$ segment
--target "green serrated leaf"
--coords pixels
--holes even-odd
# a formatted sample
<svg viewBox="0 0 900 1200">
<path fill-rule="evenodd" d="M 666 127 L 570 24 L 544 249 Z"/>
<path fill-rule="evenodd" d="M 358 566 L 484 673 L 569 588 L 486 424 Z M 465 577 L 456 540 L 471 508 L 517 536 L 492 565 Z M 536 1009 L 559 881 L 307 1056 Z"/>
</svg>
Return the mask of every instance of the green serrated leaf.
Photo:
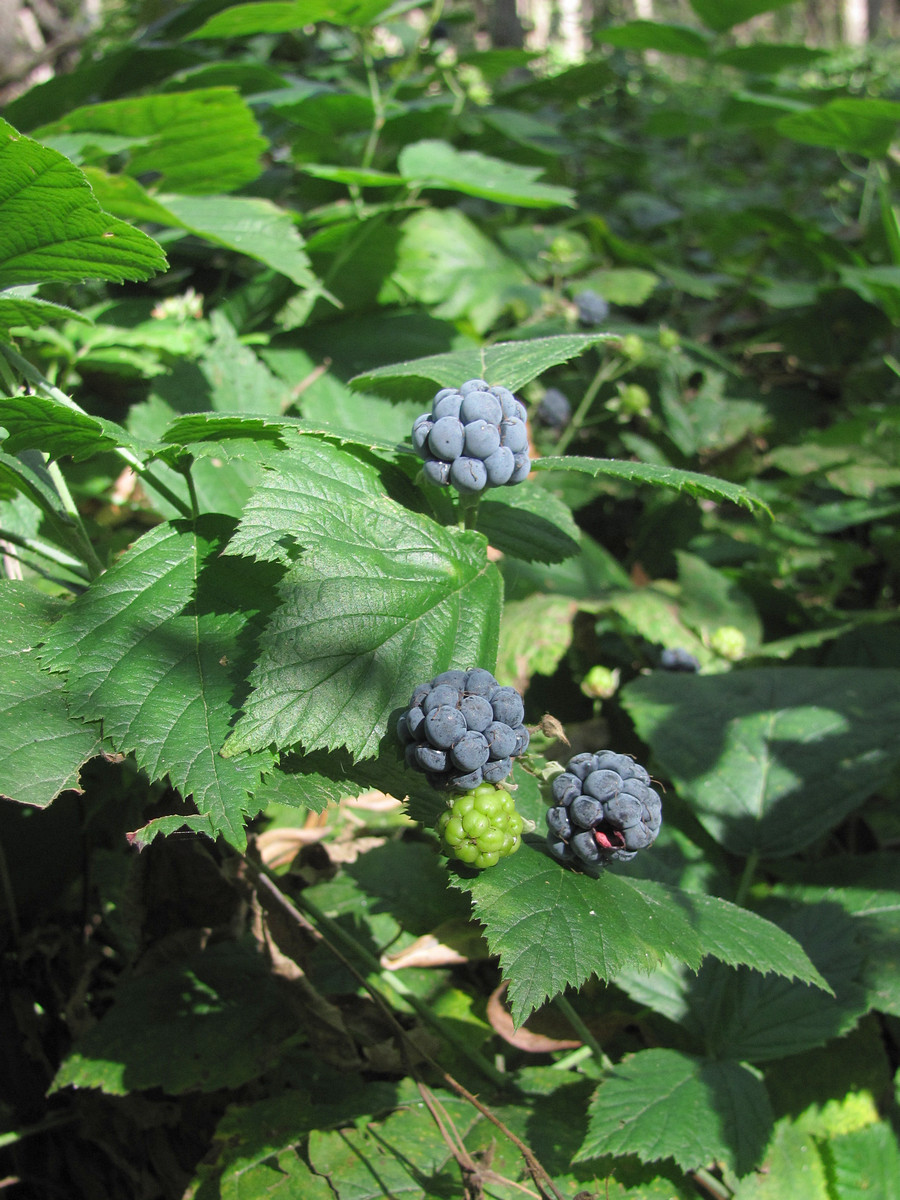
<svg viewBox="0 0 900 1200">
<path fill-rule="evenodd" d="M 774 1135 L 768 1147 L 760 1170 L 744 1178 L 733 1193 L 735 1200 L 784 1200 L 789 1197 L 793 1200 L 834 1200 L 833 1194 L 828 1187 L 823 1160 L 816 1139 L 795 1126 L 789 1119 L 776 1122 Z"/>
<path fill-rule="evenodd" d="M 461 1179 L 458 1166 L 445 1139 L 419 1094 L 411 1096 L 384 1120 L 362 1124 L 360 1128 L 347 1128 L 334 1133 L 313 1131 L 309 1139 L 309 1160 L 317 1174 L 340 1181 L 340 1194 L 354 1200 L 383 1200 L 385 1196 L 419 1198 L 461 1195 Z M 435 1093 L 458 1138 L 465 1141 L 483 1119 L 474 1107 L 452 1094 L 440 1091 Z"/>
<path fill-rule="evenodd" d="M 68 406 L 48 396 L 34 394 L 0 398 L 0 425 L 9 432 L 3 444 L 6 450 L 12 452 L 38 447 L 52 459 L 68 455 L 78 460 L 85 460 L 106 449 L 126 447 L 137 453 L 146 454 L 149 449 L 116 423 L 103 418 L 93 417 L 74 406 Z"/>
<path fill-rule="evenodd" d="M 598 40 L 605 44 L 627 49 L 650 50 L 704 59 L 710 57 L 710 36 L 684 25 L 639 19 L 616 26 L 605 28 L 598 32 Z"/>
<path fill-rule="evenodd" d="M 773 931 L 786 939 L 789 934 L 816 965 L 816 976 L 824 986 L 814 989 L 779 975 L 765 975 L 744 967 L 734 970 L 718 961 L 705 962 L 696 976 L 689 976 L 682 968 L 669 964 L 658 979 L 646 979 L 633 973 L 620 976 L 617 982 L 637 1002 L 653 1008 L 681 1024 L 709 1054 L 763 1063 L 818 1046 L 852 1029 L 868 1008 L 868 996 L 859 981 L 863 959 L 852 920 L 835 905 L 826 903 L 789 906 L 771 901 L 761 909 Z"/>
<path fill-rule="evenodd" d="M 159 200 L 177 223 L 205 239 L 254 258 L 286 276 L 301 288 L 318 287 L 318 281 L 311 267 L 302 238 L 290 213 L 261 197 L 159 195 Z"/>
<path fill-rule="evenodd" d="M 488 490 L 479 504 L 475 527 L 486 536 L 494 548 L 514 557 L 530 562 L 558 563 L 578 552 L 579 531 L 568 506 L 551 493 L 536 485 L 527 486 Z"/>
<path fill-rule="evenodd" d="M 496 202 L 528 207 L 576 206 L 572 189 L 537 182 L 542 169 L 512 163 L 473 151 L 461 151 L 445 141 L 428 139 L 405 146 L 400 153 L 398 163 L 399 170 L 409 186 L 424 188 L 434 187 L 475 196 Z"/>
<path fill-rule="evenodd" d="M 524 692 L 533 674 L 552 676 L 572 643 L 574 618 L 581 606 L 570 597 L 537 593 L 523 600 L 506 602 L 501 628 L 497 667 L 498 676 L 514 684 L 520 692 Z"/>
<path fill-rule="evenodd" d="M 51 1091 L 66 1087 L 95 1088 L 107 1094 L 121 1096 L 155 1087 L 175 1096 L 190 1091 L 213 1092 L 223 1088 L 235 1088 L 259 1077 L 276 1058 L 281 1044 L 295 1033 L 296 1019 L 267 963 L 252 947 L 224 941 L 180 963 L 156 966 L 153 971 L 124 977 L 117 986 L 110 1009 L 74 1045 L 57 1072 Z"/>
<path fill-rule="evenodd" d="M 725 480 L 675 468 L 621 460 L 597 459 L 574 456 L 549 456 L 535 460 L 534 470 L 569 470 L 587 473 L 595 478 L 604 477 L 617 478 L 633 482 L 673 488 L 697 497 L 731 502 L 749 509 L 771 514 L 767 504 L 747 489 Z"/>
<path fill-rule="evenodd" d="M 24 582 L 6 580 L 0 587 L 0 675 L 4 681 L 0 702 L 0 796 L 42 808 L 50 804 L 64 789 L 78 787 L 79 772 L 84 763 L 101 751 L 100 728 L 71 718 L 66 704 L 64 681 L 39 669 L 38 644 L 67 607 L 65 602 L 42 594 Z"/>
<path fill-rule="evenodd" d="M 627 967 L 649 971 L 671 953 L 695 969 L 705 954 L 700 939 L 680 907 L 634 886 L 634 882 L 608 871 L 596 879 L 564 868 L 535 845 L 525 842 L 517 853 L 473 877 L 455 876 L 453 885 L 471 893 L 475 917 L 482 922 L 491 952 L 499 955 L 504 975 L 509 981 L 509 1000 L 514 1021 L 520 1025 L 534 1009 L 569 986 L 578 987 L 593 975 L 606 981 Z"/>
<path fill-rule="evenodd" d="M 651 746 L 658 768 L 670 778 L 711 835 L 734 854 L 790 855 L 820 837 L 879 788 L 900 756 L 894 735 L 900 715 L 900 671 L 878 669 L 777 667 L 742 670 L 714 676 L 673 676 L 660 672 L 634 680 L 620 694 L 641 738 Z"/>
<path fill-rule="evenodd" d="M 577 1162 L 607 1154 L 635 1154 L 644 1162 L 655 1162 L 670 1156 L 686 1172 L 723 1160 L 740 1176 L 757 1166 L 772 1130 L 773 1114 L 765 1086 L 757 1075 L 737 1061 L 703 1059 L 671 1049 L 649 1049 L 629 1056 L 604 1078 L 589 1105 L 589 1131 L 576 1157 Z"/>
<path fill-rule="evenodd" d="M 886 1120 L 829 1140 L 820 1147 L 836 1200 L 900 1200 L 900 1152 L 895 1131 Z"/>
<path fill-rule="evenodd" d="M 388 498 L 375 468 L 321 440 L 300 438 L 297 450 L 282 456 L 251 499 L 228 553 L 281 562 L 288 570 L 279 587 L 281 602 L 261 641 L 259 661 L 250 679 L 254 689 L 225 751 L 232 755 L 254 747 L 302 745 L 308 750 L 346 746 L 356 758 L 374 756 L 394 711 L 405 705 L 414 685 L 451 666 L 494 666 L 501 595 L 500 575 L 487 560 L 483 535 L 441 527 Z"/>
<path fill-rule="evenodd" d="M 482 378 L 492 385 L 501 385 L 515 391 L 538 377 L 551 367 L 571 360 L 595 345 L 615 338 L 610 333 L 572 334 L 468 348 L 389 365 L 360 374 L 351 380 L 351 384 L 363 388 L 373 386 L 377 392 L 377 381 L 411 378 L 430 380 L 440 387 L 457 386 L 469 378 Z M 575 460 L 595 463 L 601 460 Z"/>
<path fill-rule="evenodd" d="M 881 157 L 887 153 L 900 125 L 900 102 L 870 97 L 840 97 L 820 107 L 783 116 L 776 123 L 776 129 L 781 133 L 800 142 L 846 150 L 875 157 Z"/>
<path fill-rule="evenodd" d="M 359 28 L 367 27 L 383 12 L 393 4 L 394 0 L 264 0 L 260 2 L 237 5 L 213 16 L 198 29 L 188 34 L 188 38 L 235 38 L 267 33 L 291 32 L 313 23 L 324 21 Z"/>
<path fill-rule="evenodd" d="M 0 121 L 0 288 L 48 281 L 77 282 L 92 278 L 118 282 L 147 279 L 166 268 L 165 254 L 152 238 L 101 210 L 83 173 L 63 155 L 17 132 L 10 124 Z"/>
<path fill-rule="evenodd" d="M 33 296 L 17 295 L 11 289 L 0 296 L 0 337 L 8 340 L 11 329 L 16 328 L 38 329 L 52 321 L 65 320 L 79 321 L 90 325 L 91 318 L 64 305 L 56 304 Z"/>
<path fill-rule="evenodd" d="M 689 0 L 690 6 L 705 25 L 714 32 L 721 33 L 760 14 L 775 11 L 796 0 Z"/>
<path fill-rule="evenodd" d="M 268 603 L 274 578 L 272 570 L 220 558 L 220 552 L 233 524 L 225 518 L 210 516 L 199 521 L 196 531 L 185 521 L 162 524 L 139 539 L 125 555 L 78 597 L 51 631 L 42 654 L 43 666 L 54 672 L 67 672 L 66 689 L 73 714 L 88 720 L 103 719 L 105 736 L 117 751 L 132 754 L 153 779 L 166 777 L 212 821 L 213 829 L 241 849 L 245 843 L 244 814 L 252 809 L 260 775 L 271 766 L 272 756 L 264 753 L 241 763 L 223 760 L 218 753 L 234 719 L 235 661 L 239 661 L 261 605 Z"/>
<path fill-rule="evenodd" d="M 749 910 L 714 896 L 671 888 L 649 880 L 631 879 L 632 885 L 649 899 L 682 908 L 699 936 L 705 953 L 729 966 L 745 965 L 764 976 L 772 975 L 803 984 L 811 984 L 829 995 L 833 995 L 833 989 L 828 981 L 810 959 L 803 943 L 777 924 Z"/>
<path fill-rule="evenodd" d="M 36 132 L 36 136 L 74 135 L 87 143 L 96 133 L 116 133 L 134 141 L 124 171 L 137 178 L 152 172 L 163 189 L 189 194 L 230 192 L 256 179 L 260 170 L 260 157 L 267 147 L 250 108 L 234 88 L 219 87 L 141 96 L 84 106 Z"/>
<path fill-rule="evenodd" d="M 379 297 L 383 303 L 397 292 L 404 301 L 418 300 L 433 310 L 435 316 L 452 320 L 467 319 L 480 335 L 489 330 L 508 306 L 516 291 L 529 283 L 528 277 L 519 265 L 510 258 L 464 214 L 455 209 L 429 208 L 409 216 L 403 223 L 396 253 L 396 263 L 387 286 L 382 288 Z"/>
</svg>

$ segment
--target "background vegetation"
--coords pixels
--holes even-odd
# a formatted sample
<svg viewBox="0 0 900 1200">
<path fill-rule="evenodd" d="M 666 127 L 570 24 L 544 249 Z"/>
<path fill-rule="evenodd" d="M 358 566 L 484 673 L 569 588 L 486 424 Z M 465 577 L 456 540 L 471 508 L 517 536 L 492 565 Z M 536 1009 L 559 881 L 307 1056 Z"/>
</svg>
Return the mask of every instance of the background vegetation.
<svg viewBox="0 0 900 1200">
<path fill-rule="evenodd" d="M 545 47 L 486 35 L 493 12 L 358 0 L 194 4 L 29 9 L 46 31 L 53 12 L 73 39 L 9 66 L 0 141 L 0 520 L 3 694 L 0 698 L 0 1178 L 11 1195 L 117 1197 L 613 1196 L 890 1200 L 899 1190 L 900 892 L 898 885 L 900 226 L 896 201 L 897 51 L 890 43 L 851 47 L 803 35 L 813 6 L 757 0 L 596 7 L 575 49 L 562 36 L 566 6 L 551 11 Z M 432 829 L 444 800 L 404 768 L 392 728 L 414 685 L 447 668 L 479 664 L 523 691 L 533 747 L 515 774 L 517 808 L 535 827 L 518 853 L 480 874 L 445 862 Z M 545 782 L 573 752 L 608 748 L 635 755 L 664 790 L 664 827 L 656 846 L 595 879 L 561 867 L 544 852 Z M 520 488 L 489 492 L 475 511 L 422 482 L 408 431 L 437 388 L 480 376 L 513 388 L 528 406 L 536 471 Z M 697 658 L 699 673 L 661 671 L 661 650 L 679 646 Z M 568 417 L 548 416 L 550 389 L 567 397 Z"/>
</svg>

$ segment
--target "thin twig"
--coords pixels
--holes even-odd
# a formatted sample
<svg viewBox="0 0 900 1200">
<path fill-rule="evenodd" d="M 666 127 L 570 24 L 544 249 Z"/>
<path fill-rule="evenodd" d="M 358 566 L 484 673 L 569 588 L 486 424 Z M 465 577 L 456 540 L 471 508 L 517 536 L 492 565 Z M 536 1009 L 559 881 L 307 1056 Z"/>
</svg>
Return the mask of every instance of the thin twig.
<svg viewBox="0 0 900 1200">
<path fill-rule="evenodd" d="M 416 1051 L 441 1077 L 451 1089 L 463 1098 L 492 1123 L 522 1154 L 529 1172 L 541 1196 L 546 1200 L 548 1193 L 557 1200 L 565 1200 L 532 1150 L 484 1104 L 429 1055 L 422 1047 L 416 1046 Z M 380 992 L 319 928 L 316 934 L 366 990 L 404 1045 L 410 1041 L 409 1036 Z M 239 855 L 254 883 L 259 883 L 277 903 L 306 929 L 310 928 L 309 922 L 265 870 L 244 855 Z M 323 924 L 341 938 L 352 940 L 340 927 L 331 922 L 308 901 L 301 900 L 300 904 L 307 909 L 319 925 Z M 431 1023 L 435 1022 L 433 1015 L 413 995 L 407 995 L 407 1001 Z M 380 965 L 354 940 L 354 950 L 378 972 Z M 488 1073 L 492 1078 L 499 1076 L 502 1087 L 509 1084 L 494 1069 Z M 471 1050 L 462 1043 L 461 1048 L 467 1049 L 469 1057 L 477 1062 L 481 1056 L 474 1058 Z M 448 1037 L 447 1030 L 441 1029 L 443 1036 Z"/>
</svg>

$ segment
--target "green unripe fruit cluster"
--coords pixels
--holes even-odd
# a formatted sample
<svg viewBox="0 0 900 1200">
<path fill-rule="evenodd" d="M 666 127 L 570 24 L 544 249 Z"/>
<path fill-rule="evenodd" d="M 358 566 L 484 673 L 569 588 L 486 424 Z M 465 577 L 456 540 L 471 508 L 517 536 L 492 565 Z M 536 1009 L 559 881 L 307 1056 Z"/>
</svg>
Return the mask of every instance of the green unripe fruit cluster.
<svg viewBox="0 0 900 1200">
<path fill-rule="evenodd" d="M 477 868 L 494 866 L 501 858 L 513 853 L 519 847 L 524 823 L 520 815 L 516 812 L 513 797 L 505 789 L 489 784 L 482 784 L 474 790 L 455 796 L 450 807 L 442 813 L 437 826 L 444 852 L 450 857 Z"/>
</svg>

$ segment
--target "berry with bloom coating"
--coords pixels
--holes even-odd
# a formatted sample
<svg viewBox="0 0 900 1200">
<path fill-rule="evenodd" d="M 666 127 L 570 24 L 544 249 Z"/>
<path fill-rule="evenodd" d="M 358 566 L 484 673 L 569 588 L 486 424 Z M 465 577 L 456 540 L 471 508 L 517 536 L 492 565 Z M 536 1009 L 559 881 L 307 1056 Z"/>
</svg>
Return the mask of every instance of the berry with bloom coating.
<svg viewBox="0 0 900 1200">
<path fill-rule="evenodd" d="M 490 783 L 483 783 L 471 791 L 456 796 L 438 820 L 438 831 L 441 836 L 442 848 L 448 856 L 478 868 L 483 868 L 495 865 L 499 859 L 515 852 L 520 844 L 523 821 L 515 809 L 513 798 L 509 792 Z"/>
<path fill-rule="evenodd" d="M 564 862 L 577 862 L 592 867 L 601 867 L 612 861 L 626 862 L 655 841 L 661 825 L 661 799 L 653 788 L 647 770 L 628 756 L 606 750 L 596 753 L 579 754 L 570 759 L 564 772 L 554 779 L 551 788 L 553 803 L 547 814 L 548 844 L 553 855 Z"/>
<path fill-rule="evenodd" d="M 423 771 L 434 786 L 473 790 L 483 783 L 496 784 L 509 775 L 515 758 L 523 754 L 531 737 L 524 723 L 524 703 L 514 688 L 501 686 L 490 672 L 482 668 L 468 669 L 446 671 L 413 691 L 408 708 L 397 721 L 397 734 L 404 744 L 407 764 L 415 769 Z"/>
<path fill-rule="evenodd" d="M 552 387 L 547 389 L 535 412 L 535 418 L 540 424 L 552 429 L 562 429 L 567 425 L 571 417 L 572 410 L 570 401 L 561 390 Z"/>
<path fill-rule="evenodd" d="M 609 304 L 605 299 L 593 290 L 588 289 L 578 293 L 574 297 L 574 302 L 577 308 L 579 322 L 584 325 L 595 326 L 602 324 L 606 319 L 609 313 Z"/>
<path fill-rule="evenodd" d="M 433 398 L 431 411 L 420 415 L 414 423 L 411 436 L 414 449 L 424 461 L 423 473 L 428 482 L 438 486 L 452 485 L 462 494 L 477 494 L 489 487 L 511 486 L 525 479 L 531 470 L 525 408 L 506 387 L 490 385 L 482 379 L 471 379 L 456 388 L 443 388 Z"/>
<path fill-rule="evenodd" d="M 659 663 L 662 669 L 675 672 L 696 672 L 700 670 L 700 664 L 696 657 L 682 647 L 665 648 L 661 653 Z"/>
</svg>

